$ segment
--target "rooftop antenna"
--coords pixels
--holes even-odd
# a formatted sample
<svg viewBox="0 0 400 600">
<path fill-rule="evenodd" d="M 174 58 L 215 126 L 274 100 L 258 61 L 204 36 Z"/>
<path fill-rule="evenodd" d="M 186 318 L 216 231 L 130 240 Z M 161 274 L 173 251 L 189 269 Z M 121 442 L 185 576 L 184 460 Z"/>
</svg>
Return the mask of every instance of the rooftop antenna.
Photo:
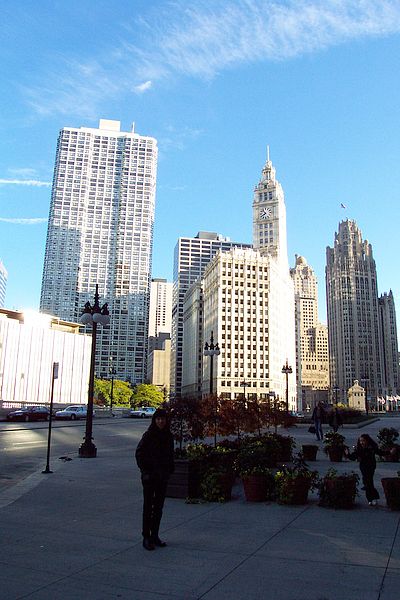
<svg viewBox="0 0 400 600">
<path fill-rule="evenodd" d="M 270 160 L 270 154 L 269 145 L 267 145 L 267 162 L 271 161 Z"/>
</svg>

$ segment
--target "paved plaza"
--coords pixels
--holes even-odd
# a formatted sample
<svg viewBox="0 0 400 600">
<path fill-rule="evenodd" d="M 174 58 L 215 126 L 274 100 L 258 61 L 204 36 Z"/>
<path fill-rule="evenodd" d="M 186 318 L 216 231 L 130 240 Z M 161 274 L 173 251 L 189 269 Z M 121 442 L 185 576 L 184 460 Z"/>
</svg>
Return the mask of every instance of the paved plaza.
<svg viewBox="0 0 400 600">
<path fill-rule="evenodd" d="M 96 459 L 81 459 L 76 455 L 66 462 L 55 458 L 51 476 L 37 472 L 0 494 L 1 599 L 60 600 L 201 600 L 398 600 L 400 596 L 400 554 L 399 513 L 386 509 L 380 482 L 380 476 L 395 476 L 400 465 L 379 462 L 376 478 L 382 499 L 378 508 L 369 508 L 361 491 L 355 508 L 349 512 L 318 507 L 316 495 L 312 495 L 307 505 L 295 507 L 281 506 L 275 503 L 246 503 L 239 480 L 235 486 L 232 501 L 228 503 L 187 504 L 179 499 L 166 499 L 161 536 L 168 541 L 168 548 L 147 552 L 141 546 L 141 510 L 142 500 L 139 474 L 134 462 L 134 449 L 100 450 Z M 294 433 L 299 444 L 312 439 L 305 426 L 299 426 Z M 320 451 L 315 467 L 323 474 L 330 465 L 325 455 Z M 346 429 L 345 435 L 352 443 L 363 430 Z M 357 463 L 338 463 L 338 470 L 358 470 Z"/>
</svg>

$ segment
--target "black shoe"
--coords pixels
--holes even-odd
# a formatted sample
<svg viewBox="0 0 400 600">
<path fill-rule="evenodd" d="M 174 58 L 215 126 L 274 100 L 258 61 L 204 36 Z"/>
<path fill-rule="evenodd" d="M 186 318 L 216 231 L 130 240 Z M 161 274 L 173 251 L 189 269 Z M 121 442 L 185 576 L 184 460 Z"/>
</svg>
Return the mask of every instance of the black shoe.
<svg viewBox="0 0 400 600">
<path fill-rule="evenodd" d="M 145 549 L 150 551 L 155 550 L 155 546 L 151 539 L 146 537 L 144 538 L 143 539 L 143 546 Z"/>
<path fill-rule="evenodd" d="M 166 547 L 167 545 L 168 544 L 164 541 L 162 541 L 158 536 L 153 538 L 151 540 L 154 545 L 154 546 L 161 547 Z"/>
</svg>

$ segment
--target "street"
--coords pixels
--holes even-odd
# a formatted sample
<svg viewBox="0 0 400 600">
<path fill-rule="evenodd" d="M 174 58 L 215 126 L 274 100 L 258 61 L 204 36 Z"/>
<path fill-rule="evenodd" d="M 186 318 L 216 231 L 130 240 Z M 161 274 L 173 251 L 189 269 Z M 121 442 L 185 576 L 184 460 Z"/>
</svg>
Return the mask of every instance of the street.
<svg viewBox="0 0 400 600">
<path fill-rule="evenodd" d="M 5 489 L 15 484 L 32 473 L 46 466 L 48 431 L 48 423 L 41 422 L 27 423 L 10 423 L 2 422 L 0 426 L 0 492 Z M 102 418 L 94 421 L 93 430 L 94 442 L 98 450 L 98 455 L 105 452 L 116 451 L 132 447 L 132 457 L 138 441 L 150 422 L 149 420 L 119 418 L 115 419 Z M 55 421 L 52 425 L 50 463 L 50 468 L 55 467 L 60 458 L 66 456 L 76 456 L 85 432 L 85 421 L 71 422 Z"/>
</svg>

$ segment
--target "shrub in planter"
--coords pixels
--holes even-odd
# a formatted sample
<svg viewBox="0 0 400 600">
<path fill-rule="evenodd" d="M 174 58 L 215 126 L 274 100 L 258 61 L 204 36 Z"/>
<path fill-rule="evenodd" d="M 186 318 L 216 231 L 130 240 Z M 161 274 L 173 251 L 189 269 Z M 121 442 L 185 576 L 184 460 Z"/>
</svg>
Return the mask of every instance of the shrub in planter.
<svg viewBox="0 0 400 600">
<path fill-rule="evenodd" d="M 386 500 L 387 506 L 392 510 L 400 510 L 400 477 L 395 478 L 382 478 L 381 481 L 383 488 Z"/>
<path fill-rule="evenodd" d="M 278 502 L 282 504 L 306 504 L 310 489 L 315 489 L 318 485 L 319 480 L 317 471 L 311 471 L 300 454 L 293 462 L 293 467 L 284 466 L 275 474 L 276 494 Z"/>
<path fill-rule="evenodd" d="M 324 452 L 328 454 L 329 457 L 332 462 L 341 462 L 343 457 L 344 451 L 346 447 L 345 442 L 345 437 L 337 432 L 326 432 L 323 440 L 324 448 Z"/>
<path fill-rule="evenodd" d="M 239 474 L 242 479 L 246 498 L 247 501 L 262 502 L 272 497 L 274 492 L 274 477 L 270 467 L 270 457 L 266 455 L 264 447 L 260 445 L 256 444 L 243 448 L 238 454 L 233 466 L 235 471 Z"/>
<path fill-rule="evenodd" d="M 200 488 L 201 488 L 201 494 L 203 499 L 209 502 L 224 502 L 230 500 L 231 498 L 232 487 L 235 479 L 232 473 L 212 467 L 209 467 L 203 475 Z"/>
<path fill-rule="evenodd" d="M 393 428 L 381 428 L 379 431 L 377 436 L 379 448 L 383 451 L 388 453 L 385 457 L 385 461 L 391 461 L 396 462 L 399 460 L 400 452 L 400 446 L 395 442 L 399 437 L 399 433 L 397 429 Z"/>
<path fill-rule="evenodd" d="M 210 457 L 213 447 L 206 444 L 189 444 L 184 448 L 179 447 L 175 449 L 175 469 L 169 480 L 166 493 L 167 497 L 180 498 L 198 498 L 201 494 L 201 482 L 205 471 L 208 467 L 210 462 Z"/>
<path fill-rule="evenodd" d="M 319 447 L 317 445 L 309 444 L 305 444 L 303 445 L 302 446 L 302 454 L 305 461 L 316 461 L 316 458 Z"/>
<path fill-rule="evenodd" d="M 353 472 L 339 474 L 335 469 L 331 468 L 320 481 L 318 488 L 319 492 L 319 505 L 321 506 L 342 509 L 349 509 L 353 507 L 355 498 L 358 494 L 357 487 L 359 479 L 359 475 Z"/>
</svg>

